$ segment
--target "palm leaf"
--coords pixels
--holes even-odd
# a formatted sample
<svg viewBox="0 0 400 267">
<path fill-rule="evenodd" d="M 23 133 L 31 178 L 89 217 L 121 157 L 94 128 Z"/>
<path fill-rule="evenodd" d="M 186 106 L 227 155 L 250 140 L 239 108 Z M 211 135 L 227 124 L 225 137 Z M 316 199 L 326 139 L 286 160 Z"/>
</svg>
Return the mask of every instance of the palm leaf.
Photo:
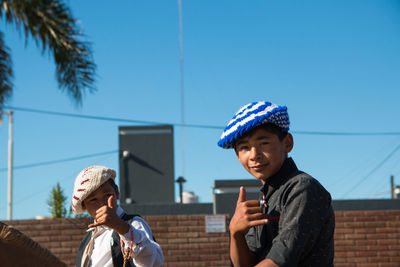
<svg viewBox="0 0 400 267">
<path fill-rule="evenodd" d="M 12 64 L 11 58 L 9 52 L 9 48 L 5 45 L 3 37 L 4 36 L 3 32 L 0 32 L 0 111 L 2 110 L 2 106 L 6 101 L 11 96 L 13 84 L 12 83 L 13 73 L 11 68 Z"/>
<path fill-rule="evenodd" d="M 69 8 L 61 0 L 10 0 L 6 1 L 1 1 L 2 14 L 8 23 L 14 23 L 18 30 L 23 30 L 25 35 L 26 43 L 31 38 L 41 47 L 43 52 L 48 51 L 52 54 L 56 65 L 56 77 L 60 88 L 65 91 L 75 100 L 77 104 L 81 104 L 82 98 L 87 88 L 91 93 L 95 90 L 94 85 L 94 81 L 96 66 L 93 61 L 90 44 L 79 40 L 83 36 Z"/>
</svg>

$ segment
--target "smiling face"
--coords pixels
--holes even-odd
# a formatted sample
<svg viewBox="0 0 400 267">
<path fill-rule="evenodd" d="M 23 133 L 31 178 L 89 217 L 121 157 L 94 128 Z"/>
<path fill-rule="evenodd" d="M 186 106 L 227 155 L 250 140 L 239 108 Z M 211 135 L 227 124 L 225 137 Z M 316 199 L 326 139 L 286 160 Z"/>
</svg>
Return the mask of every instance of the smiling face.
<svg viewBox="0 0 400 267">
<path fill-rule="evenodd" d="M 94 219 L 96 215 L 96 211 L 100 208 L 108 205 L 108 199 L 112 194 L 116 200 L 117 199 L 119 198 L 119 192 L 117 186 L 113 185 L 111 181 L 108 181 L 103 184 L 97 189 L 90 194 L 87 198 L 83 200 L 82 206 L 87 210 L 92 217 Z"/>
<path fill-rule="evenodd" d="M 264 184 L 266 180 L 275 174 L 279 171 L 288 154 L 291 150 L 293 146 L 293 139 L 292 135 L 288 133 L 281 141 L 277 135 L 268 131 L 264 127 L 259 127 L 247 135 L 238 139 L 235 144 L 235 149 L 237 157 L 240 162 L 247 171 L 256 178 L 262 180 L 260 181 Z"/>
</svg>

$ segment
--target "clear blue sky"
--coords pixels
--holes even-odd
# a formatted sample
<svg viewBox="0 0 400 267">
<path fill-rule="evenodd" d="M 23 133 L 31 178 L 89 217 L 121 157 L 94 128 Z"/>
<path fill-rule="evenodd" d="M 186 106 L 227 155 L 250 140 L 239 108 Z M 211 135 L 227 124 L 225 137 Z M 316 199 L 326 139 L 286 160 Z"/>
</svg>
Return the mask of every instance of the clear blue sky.
<svg viewBox="0 0 400 267">
<path fill-rule="evenodd" d="M 183 20 L 185 107 L 185 121 L 189 124 L 224 126 L 239 108 L 251 101 L 264 100 L 288 106 L 295 143 L 292 155 L 299 167 L 319 180 L 331 192 L 333 199 L 390 198 L 389 176 L 394 174 L 396 184 L 400 184 L 400 151 L 394 149 L 400 145 L 400 135 L 356 136 L 315 135 L 300 134 L 302 131 L 321 132 L 400 132 L 400 5 L 398 1 L 361 0 L 357 1 L 183 1 Z M 88 0 L 84 1 L 68 1 L 86 36 L 86 40 L 92 42 L 95 60 L 98 66 L 97 89 L 96 94 L 87 94 L 81 108 L 77 108 L 67 96 L 57 88 L 52 59 L 32 42 L 25 46 L 24 36 L 2 22 L 7 44 L 11 48 L 15 74 L 15 90 L 9 106 L 78 114 L 180 124 L 180 88 L 178 6 L 177 1 L 121 1 L 117 2 Z M 54 116 L 20 111 L 14 111 L 14 167 L 118 150 L 118 127 L 134 124 Z M 14 170 L 13 219 L 28 219 L 40 215 L 49 216 L 47 201 L 52 187 L 59 181 L 70 203 L 75 176 L 87 165 L 98 164 L 118 169 L 118 154 L 113 153 L 95 157 L 49 165 Z M 199 196 L 201 202 L 212 202 L 212 182 L 217 179 L 241 179 L 250 177 L 237 161 L 233 151 L 221 149 L 216 145 L 222 130 L 185 128 L 186 191 L 192 191 Z M 7 153 L 8 121 L 5 117 L 0 129 L 0 220 L 7 219 Z M 175 127 L 175 177 L 182 176 L 181 127 Z"/>
</svg>

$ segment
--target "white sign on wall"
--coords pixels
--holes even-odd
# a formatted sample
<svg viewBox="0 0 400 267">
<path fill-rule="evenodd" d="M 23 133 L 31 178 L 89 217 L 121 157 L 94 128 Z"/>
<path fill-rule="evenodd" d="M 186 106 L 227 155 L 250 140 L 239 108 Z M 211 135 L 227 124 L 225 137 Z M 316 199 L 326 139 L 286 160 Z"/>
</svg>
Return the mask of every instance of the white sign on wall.
<svg viewBox="0 0 400 267">
<path fill-rule="evenodd" d="M 220 232 L 226 232 L 226 217 L 224 216 L 205 216 L 205 220 L 206 230 L 207 233 Z"/>
</svg>

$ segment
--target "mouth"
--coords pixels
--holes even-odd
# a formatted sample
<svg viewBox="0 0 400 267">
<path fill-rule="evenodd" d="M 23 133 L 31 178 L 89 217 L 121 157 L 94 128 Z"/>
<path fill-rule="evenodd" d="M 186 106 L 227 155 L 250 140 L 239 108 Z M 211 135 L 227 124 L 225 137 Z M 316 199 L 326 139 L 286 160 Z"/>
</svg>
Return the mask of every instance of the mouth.
<svg viewBox="0 0 400 267">
<path fill-rule="evenodd" d="M 255 170 L 253 171 L 259 172 L 263 170 L 264 170 L 267 165 L 268 164 L 258 164 L 260 165 L 251 166 L 250 169 Z"/>
</svg>

